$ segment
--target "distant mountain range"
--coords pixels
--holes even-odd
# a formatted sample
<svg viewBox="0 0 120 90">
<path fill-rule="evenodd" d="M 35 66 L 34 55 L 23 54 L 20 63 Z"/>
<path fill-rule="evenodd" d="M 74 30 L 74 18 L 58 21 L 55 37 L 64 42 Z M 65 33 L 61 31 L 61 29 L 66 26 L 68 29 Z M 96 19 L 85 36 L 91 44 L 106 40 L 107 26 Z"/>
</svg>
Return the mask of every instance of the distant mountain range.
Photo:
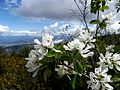
<svg viewBox="0 0 120 90">
<path fill-rule="evenodd" d="M 41 37 L 35 36 L 0 36 L 0 46 L 12 46 L 17 45 L 28 44 L 33 43 L 34 39 L 37 39 L 35 38 L 39 39 Z"/>
<path fill-rule="evenodd" d="M 11 46 L 22 45 L 26 44 L 30 44 L 34 43 L 34 39 L 39 39 L 41 42 L 41 37 L 39 36 L 0 36 L 0 46 L 5 46 L 6 47 Z M 56 40 L 62 39 L 67 40 L 68 40 L 68 37 L 64 35 L 65 36 L 57 35 L 53 38 Z"/>
<path fill-rule="evenodd" d="M 29 46 L 27 47 L 33 47 L 35 43 L 34 44 L 34 39 L 39 39 L 41 42 L 41 37 L 39 36 L 0 36 L 0 48 L 4 49 L 6 52 L 10 52 L 14 50 L 16 50 L 17 51 L 23 47 Z M 116 44 L 114 45 L 120 44 L 120 35 L 118 34 L 114 35 L 109 35 L 103 36 L 100 38 L 105 40 L 106 44 L 110 45 L 113 44 L 113 45 Z M 61 43 L 64 43 L 69 40 L 71 40 L 69 39 L 71 38 L 66 35 L 56 35 L 55 37 L 54 35 L 54 40 L 58 40 L 63 39 L 63 42 Z"/>
<path fill-rule="evenodd" d="M 13 51 L 16 51 L 17 52 L 22 48 L 27 46 L 31 48 L 33 47 L 35 43 L 34 44 L 34 39 L 39 39 L 41 42 L 41 37 L 39 36 L 0 36 L 0 48 L 4 51 L 9 53 Z M 67 41 L 68 39 L 69 38 L 65 35 L 56 35 L 55 37 L 54 35 L 54 40 L 58 40 L 63 39 L 63 41 Z"/>
</svg>

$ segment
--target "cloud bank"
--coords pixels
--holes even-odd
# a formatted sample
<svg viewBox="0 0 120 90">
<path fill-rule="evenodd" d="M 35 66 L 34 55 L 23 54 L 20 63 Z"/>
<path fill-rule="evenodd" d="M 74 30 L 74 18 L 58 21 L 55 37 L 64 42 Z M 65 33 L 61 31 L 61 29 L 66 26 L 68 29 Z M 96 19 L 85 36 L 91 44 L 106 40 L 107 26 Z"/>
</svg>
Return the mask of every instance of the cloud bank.
<svg viewBox="0 0 120 90">
<path fill-rule="evenodd" d="M 75 17 L 71 10 L 73 10 L 77 13 L 79 12 L 75 4 L 74 0 L 21 0 L 21 3 L 19 7 L 15 8 L 14 8 L 12 12 L 19 15 L 30 18 L 34 18 L 49 19 L 53 19 L 62 20 L 60 19 L 65 20 L 74 19 Z M 89 1 L 91 0 L 87 0 Z"/>
<path fill-rule="evenodd" d="M 72 12 L 71 10 L 75 10 L 73 11 L 76 12 L 78 15 L 79 11 L 76 5 L 75 4 L 74 0 L 21 0 L 21 2 L 19 6 L 15 8 L 12 9 L 12 13 L 23 16 L 28 18 L 32 18 L 47 19 L 53 19 L 62 20 L 60 19 L 65 20 L 69 20 L 78 19 Z M 113 1 L 111 1 L 111 2 L 107 4 L 110 6 L 110 10 L 107 11 L 107 13 L 108 13 L 114 10 L 115 7 L 113 6 L 116 4 L 116 0 Z M 87 18 L 87 19 L 91 19 L 93 16 L 94 15 L 89 14 Z M 88 5 L 89 5 L 91 0 L 88 0 Z M 84 6 L 80 5 L 81 9 L 83 9 L 83 7 Z M 76 0 L 78 1 L 80 0 Z M 85 0 L 81 0 L 83 1 Z"/>
<path fill-rule="evenodd" d="M 29 30 L 21 31 L 23 30 L 19 31 L 11 30 L 8 26 L 0 25 L 0 35 L 3 36 L 36 36 L 40 35 L 40 33 L 34 30 Z"/>
<path fill-rule="evenodd" d="M 10 30 L 8 26 L 0 25 L 0 34 L 5 33 L 10 31 L 8 30 Z"/>
</svg>

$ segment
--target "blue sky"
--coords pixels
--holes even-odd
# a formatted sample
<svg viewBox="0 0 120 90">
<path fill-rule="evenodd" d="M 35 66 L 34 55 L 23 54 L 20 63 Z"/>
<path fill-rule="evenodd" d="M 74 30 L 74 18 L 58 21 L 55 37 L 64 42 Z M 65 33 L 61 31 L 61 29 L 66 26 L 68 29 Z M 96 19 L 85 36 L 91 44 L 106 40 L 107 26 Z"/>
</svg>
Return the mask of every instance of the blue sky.
<svg viewBox="0 0 120 90">
<path fill-rule="evenodd" d="M 7 12 L 1 12 L 0 15 L 0 24 L 9 26 L 11 28 L 9 29 L 16 30 L 22 30 L 33 29 L 37 29 L 37 30 L 42 28 L 44 24 L 45 25 L 49 24 L 49 21 L 45 21 L 41 22 L 41 21 L 36 22 L 38 21 L 33 21 L 21 16 L 16 16 L 11 14 Z"/>
<path fill-rule="evenodd" d="M 35 34 L 35 35 L 41 31 L 44 27 L 44 26 L 48 26 L 56 22 L 60 23 L 58 24 L 60 25 L 68 23 L 73 24 L 79 24 L 78 17 L 77 19 L 70 10 L 70 9 L 75 11 L 78 15 L 79 12 L 74 2 L 74 0 L 0 0 L 0 35 L 30 35 Z M 110 4 L 110 10 L 107 11 L 110 12 L 111 12 L 114 7 L 115 3 L 116 0 Z M 87 19 L 89 20 L 90 19 L 94 17 L 93 15 L 89 14 Z M 92 0 L 88 0 L 88 4 L 90 4 L 90 1 Z M 34 33 L 36 32 L 36 34 Z"/>
<path fill-rule="evenodd" d="M 30 17 L 28 18 L 22 15 L 16 15 L 16 13 L 13 13 L 12 10 L 17 7 L 16 3 L 16 1 L 18 5 L 20 2 L 20 0 L 11 0 L 12 1 L 13 1 L 11 4 L 10 0 L 6 0 L 0 0 L 0 26 L 1 24 L 0 30 L 0 34 L 3 35 L 9 35 L 11 34 L 12 36 L 12 33 L 9 33 L 9 31 L 13 31 L 11 32 L 16 31 L 14 32 L 18 31 L 18 32 L 25 31 L 34 31 L 39 32 L 44 28 L 42 27 L 47 26 L 58 21 L 59 23 L 59 20 L 53 19 L 55 20 L 49 19 L 43 19 L 45 20 L 38 18 L 32 18 Z M 9 27 L 6 29 L 10 29 L 6 31 L 7 30 L 3 30 L 7 28 L 6 27 Z"/>
</svg>

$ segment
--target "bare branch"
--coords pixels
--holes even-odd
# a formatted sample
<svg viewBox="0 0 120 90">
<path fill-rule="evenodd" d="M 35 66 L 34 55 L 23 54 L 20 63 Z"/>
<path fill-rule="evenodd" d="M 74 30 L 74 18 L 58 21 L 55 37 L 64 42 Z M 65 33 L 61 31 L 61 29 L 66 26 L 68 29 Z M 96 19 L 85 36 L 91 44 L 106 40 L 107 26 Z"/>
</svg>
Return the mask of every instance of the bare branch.
<svg viewBox="0 0 120 90">
<path fill-rule="evenodd" d="M 73 14 L 75 16 L 81 21 L 84 26 L 84 23 L 82 19 L 80 18 L 81 16 L 79 13 L 78 16 L 76 12 L 73 11 L 75 10 L 70 9 L 70 10 Z"/>
<path fill-rule="evenodd" d="M 78 1 L 83 4 L 81 5 L 85 8 L 83 10 L 81 9 L 76 0 L 74 0 L 75 3 L 79 11 L 79 13 L 83 18 L 84 26 L 85 24 L 86 28 L 88 31 L 89 32 L 88 24 L 86 18 L 86 17 L 89 12 L 86 13 L 86 10 L 88 6 L 87 5 L 87 0 L 86 0 L 83 2 L 80 0 Z"/>
</svg>

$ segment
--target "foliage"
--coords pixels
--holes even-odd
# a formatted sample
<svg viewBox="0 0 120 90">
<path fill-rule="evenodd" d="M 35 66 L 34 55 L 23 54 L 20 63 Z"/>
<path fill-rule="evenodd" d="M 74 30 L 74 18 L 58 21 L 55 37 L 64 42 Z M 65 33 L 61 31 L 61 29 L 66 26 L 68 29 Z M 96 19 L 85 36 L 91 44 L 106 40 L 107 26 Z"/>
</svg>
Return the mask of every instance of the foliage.
<svg viewBox="0 0 120 90">
<path fill-rule="evenodd" d="M 28 73 L 25 67 L 26 62 L 24 58 L 25 57 L 19 57 L 19 55 L 17 53 L 13 56 L 9 54 L 5 53 L 6 54 L 0 54 L 0 90 L 7 90 L 5 89 L 12 90 L 19 90 L 17 89 L 21 90 L 25 89 L 26 90 L 34 90 L 42 88 L 42 84 L 41 84 L 39 79 L 35 78 L 37 79 L 33 78 L 35 79 L 32 78 L 30 73 Z"/>
</svg>

